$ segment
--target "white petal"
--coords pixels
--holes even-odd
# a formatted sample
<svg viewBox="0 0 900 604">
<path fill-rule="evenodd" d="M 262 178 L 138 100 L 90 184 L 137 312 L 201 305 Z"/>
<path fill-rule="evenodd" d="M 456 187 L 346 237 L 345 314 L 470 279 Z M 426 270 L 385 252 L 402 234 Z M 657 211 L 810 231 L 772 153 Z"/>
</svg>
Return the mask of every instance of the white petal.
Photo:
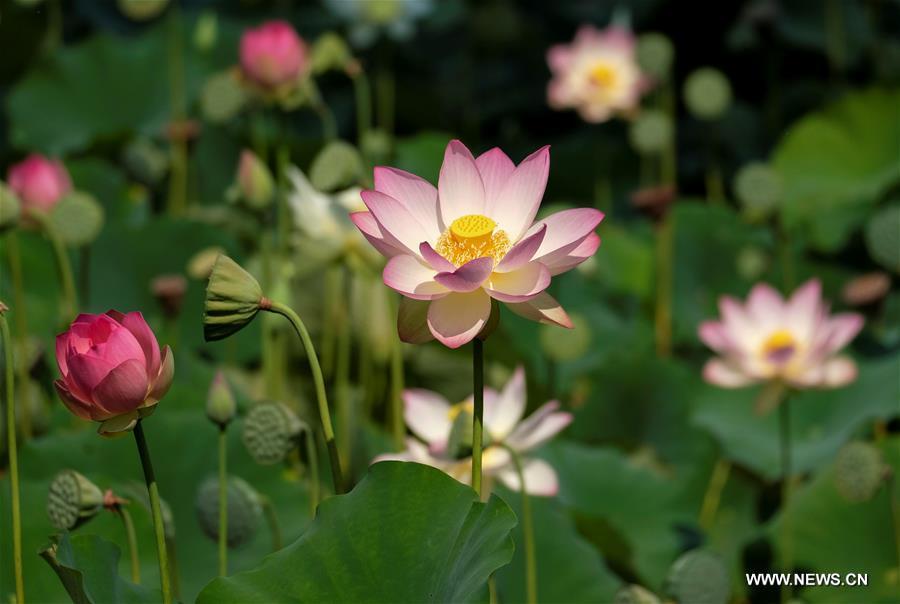
<svg viewBox="0 0 900 604">
<path fill-rule="evenodd" d="M 517 451 L 526 451 L 539 446 L 566 428 L 571 422 L 573 417 L 570 413 L 556 411 L 559 405 L 557 401 L 550 401 L 542 406 L 517 426 L 507 439 L 507 443 Z"/>
<path fill-rule="evenodd" d="M 450 406 L 444 397 L 434 392 L 422 389 L 408 389 L 403 391 L 404 411 L 404 416 L 406 423 L 412 431 L 429 445 L 429 449 L 434 453 L 443 452 L 452 427 L 450 419 Z"/>
<path fill-rule="evenodd" d="M 439 193 L 439 207 L 444 227 L 448 227 L 455 219 L 465 215 L 484 213 L 484 188 L 479 171 L 469 150 L 459 140 L 453 140 L 447 146 L 439 177 L 438 189 Z"/>
<path fill-rule="evenodd" d="M 523 368 L 519 366 L 496 398 L 490 402 L 485 396 L 484 426 L 494 440 L 502 441 L 507 437 L 519 421 L 524 413 L 526 402 L 526 391 L 525 374 Z"/>
<path fill-rule="evenodd" d="M 542 459 L 527 459 L 523 465 L 523 474 L 526 493 L 530 495 L 551 497 L 557 495 L 559 488 L 557 474 L 551 465 Z M 511 465 L 496 473 L 497 478 L 503 482 L 507 487 L 515 491 L 521 491 L 521 486 L 518 474 L 512 465 Z"/>
</svg>

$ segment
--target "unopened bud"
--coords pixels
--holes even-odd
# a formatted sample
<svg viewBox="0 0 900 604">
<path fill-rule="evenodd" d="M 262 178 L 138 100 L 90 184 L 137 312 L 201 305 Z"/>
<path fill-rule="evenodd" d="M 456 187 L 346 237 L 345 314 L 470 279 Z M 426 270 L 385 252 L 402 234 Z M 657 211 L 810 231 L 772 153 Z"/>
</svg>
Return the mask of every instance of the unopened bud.
<svg viewBox="0 0 900 604">
<path fill-rule="evenodd" d="M 206 414 L 209 419 L 223 429 L 232 420 L 236 413 L 236 401 L 227 380 L 222 372 L 218 371 L 212 381 L 208 394 L 206 408 Z"/>
<path fill-rule="evenodd" d="M 18 223 L 21 213 L 21 207 L 19 199 L 13 191 L 7 186 L 0 181 L 0 234 L 15 227 Z"/>
<path fill-rule="evenodd" d="M 81 474 L 73 470 L 65 470 L 56 475 L 49 488 L 47 507 L 47 512 L 53 526 L 60 530 L 71 530 L 93 518 L 103 509 L 104 495 L 101 489 Z"/>
<path fill-rule="evenodd" d="M 283 461 L 289 452 L 297 447 L 299 437 L 305 429 L 305 425 L 290 408 L 281 403 L 272 401 L 263 401 L 252 406 L 244 421 L 242 437 L 245 447 L 256 462 L 262 465 L 271 465 Z"/>
<path fill-rule="evenodd" d="M 208 281 L 204 311 L 204 336 L 206 341 L 213 341 L 225 338 L 240 330 L 255 318 L 263 298 L 260 286 L 256 279 L 228 256 L 220 255 L 214 265 Z"/>
<path fill-rule="evenodd" d="M 341 36 L 333 32 L 326 32 L 317 38 L 312 47 L 311 60 L 312 70 L 314 74 L 319 74 L 331 70 L 339 70 L 347 68 L 350 62 L 352 57 L 348 46 Z"/>
<path fill-rule="evenodd" d="M 267 208 L 273 199 L 274 185 L 273 178 L 269 169 L 258 156 L 251 151 L 245 149 L 241 154 L 238 167 L 237 182 L 243 199 L 251 208 L 260 209 Z"/>
</svg>

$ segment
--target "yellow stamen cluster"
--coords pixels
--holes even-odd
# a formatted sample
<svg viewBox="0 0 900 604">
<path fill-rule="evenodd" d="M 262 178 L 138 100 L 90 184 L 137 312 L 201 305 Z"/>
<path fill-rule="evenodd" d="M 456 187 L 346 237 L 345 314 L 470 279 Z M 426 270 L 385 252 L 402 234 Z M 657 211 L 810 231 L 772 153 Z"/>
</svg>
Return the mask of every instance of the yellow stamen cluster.
<svg viewBox="0 0 900 604">
<path fill-rule="evenodd" d="M 460 217 L 453 221 L 450 226 L 439 238 L 435 249 L 442 256 L 458 267 L 472 260 L 483 257 L 490 257 L 494 259 L 495 263 L 500 261 L 510 249 L 511 243 L 506 233 L 502 230 L 496 228 L 496 223 L 488 217 L 481 215 L 474 214 Z"/>
<path fill-rule="evenodd" d="M 453 405 L 452 405 L 447 413 L 448 419 L 452 422 L 456 420 L 460 413 L 467 412 L 470 414 L 474 414 L 474 404 L 471 398 L 467 400 Z"/>
<path fill-rule="evenodd" d="M 782 329 L 771 334 L 764 342 L 762 346 L 762 354 L 767 358 L 771 358 L 786 355 L 790 355 L 796 347 L 797 343 L 793 335 L 787 330 Z"/>
<path fill-rule="evenodd" d="M 592 67 L 589 73 L 590 78 L 592 83 L 601 88 L 610 88 L 615 84 L 617 77 L 616 70 L 611 67 L 608 63 L 603 62 L 599 62 Z"/>
</svg>

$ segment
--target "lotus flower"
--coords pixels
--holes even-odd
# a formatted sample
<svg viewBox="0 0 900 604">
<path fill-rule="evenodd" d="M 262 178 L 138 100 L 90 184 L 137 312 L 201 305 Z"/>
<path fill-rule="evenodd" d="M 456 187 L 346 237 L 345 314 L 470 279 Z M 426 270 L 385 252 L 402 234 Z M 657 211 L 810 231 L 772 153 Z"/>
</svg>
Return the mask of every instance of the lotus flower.
<svg viewBox="0 0 900 604">
<path fill-rule="evenodd" d="M 548 86 L 548 102 L 553 109 L 576 109 L 584 121 L 595 123 L 603 122 L 618 114 L 629 114 L 637 109 L 641 95 L 648 88 L 648 81 L 642 74 L 636 59 L 634 35 L 628 30 L 614 25 L 602 31 L 586 24 L 579 29 L 572 43 L 552 46 L 547 53 L 547 61 L 553 77 Z"/>
<path fill-rule="evenodd" d="M 265 23 L 257 28 L 247 30 L 243 33 L 240 43 L 240 61 L 243 73 L 250 80 L 265 89 L 274 89 L 291 84 L 307 69 L 308 57 L 306 45 L 289 23 L 279 20 Z"/>
<path fill-rule="evenodd" d="M 571 413 L 557 411 L 559 403 L 555 401 L 547 402 L 526 419 L 522 419 L 526 404 L 525 377 L 523 369 L 519 366 L 500 393 L 488 388 L 484 392 L 484 422 L 486 446 L 483 453 L 483 470 L 487 475 L 495 477 L 513 490 L 521 490 L 519 478 L 509 452 L 501 443 L 513 449 L 520 458 L 523 468 L 526 492 L 533 495 L 552 496 L 558 492 L 558 481 L 554 468 L 541 459 L 523 457 L 530 451 L 541 445 L 568 426 L 572 419 Z M 471 415 L 473 404 L 471 397 L 452 406 L 444 397 L 434 392 L 420 389 L 404 390 L 405 416 L 406 423 L 418 438 L 407 438 L 407 451 L 379 456 L 375 461 L 391 460 L 412 461 L 436 467 L 467 485 L 471 478 L 471 458 L 454 459 L 448 446 L 457 418 L 463 413 Z M 471 425 L 470 419 L 466 417 L 462 425 Z"/>
<path fill-rule="evenodd" d="M 66 195 L 72 190 L 72 184 L 68 172 L 61 162 L 49 159 L 41 154 L 32 154 L 21 162 L 10 167 L 8 174 L 8 185 L 18 196 L 21 201 L 24 210 L 35 209 L 48 212 Z"/>
<path fill-rule="evenodd" d="M 71 412 L 80 418 L 102 422 L 99 432 L 104 435 L 131 430 L 139 419 L 152 413 L 156 405 L 169 389 L 174 375 L 174 360 L 168 345 L 161 352 L 154 333 L 138 311 L 125 314 L 111 310 L 100 315 L 80 314 L 66 332 L 56 337 L 56 356 L 61 377 L 54 384 L 61 399 Z"/>
<path fill-rule="evenodd" d="M 850 358 L 836 354 L 857 335 L 863 324 L 862 316 L 855 313 L 829 314 L 828 305 L 822 300 L 820 282 L 814 279 L 805 283 L 786 300 L 770 286 L 760 283 L 752 289 L 745 305 L 727 295 L 720 300 L 721 321 L 706 321 L 699 326 L 699 338 L 721 356 L 708 361 L 704 369 L 704 377 L 709 382 L 723 387 L 734 388 L 765 381 L 779 381 L 796 388 L 832 388 L 844 385 L 854 380 L 857 374 L 856 365 Z"/>
<path fill-rule="evenodd" d="M 533 223 L 543 195 L 549 170 L 549 147 L 542 147 L 516 166 L 498 147 L 475 158 L 461 142 L 453 140 L 447 146 L 437 188 L 417 176 L 394 168 L 378 167 L 374 173 L 375 189 L 360 193 L 368 210 L 351 214 L 351 218 L 370 243 L 389 260 L 383 271 L 383 282 L 406 297 L 397 318 L 401 340 L 420 343 L 433 337 L 454 349 L 477 337 L 489 320 L 493 299 L 507 304 L 511 310 L 532 320 L 571 327 L 569 318 L 558 302 L 545 292 L 553 276 L 569 270 L 592 256 L 601 242 L 594 230 L 604 216 L 600 211 L 588 208 L 565 210 Z"/>
</svg>

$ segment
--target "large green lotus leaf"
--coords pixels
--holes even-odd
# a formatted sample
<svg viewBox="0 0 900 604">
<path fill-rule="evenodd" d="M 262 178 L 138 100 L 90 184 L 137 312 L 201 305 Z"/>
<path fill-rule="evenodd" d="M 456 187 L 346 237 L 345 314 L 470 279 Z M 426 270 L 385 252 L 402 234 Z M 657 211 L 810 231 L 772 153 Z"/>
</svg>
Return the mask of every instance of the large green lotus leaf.
<svg viewBox="0 0 900 604">
<path fill-rule="evenodd" d="M 475 492 L 435 468 L 406 462 L 381 462 L 371 467 L 367 475 L 349 494 L 328 499 L 320 505 L 315 521 L 303 536 L 283 550 L 266 558 L 256 569 L 212 581 L 199 596 L 198 604 L 239 602 L 243 604 L 285 602 L 462 602 L 484 599 L 488 577 L 512 558 L 514 546 L 510 533 L 517 519 L 504 501 L 493 495 L 486 504 L 479 502 Z"/>
<path fill-rule="evenodd" d="M 95 535 L 77 535 L 63 534 L 56 545 L 47 548 L 41 554 L 56 573 L 73 602 L 77 604 L 152 604 L 161 600 L 161 593 L 158 589 L 132 583 L 121 578 L 119 571 L 120 550 L 116 545 Z"/>
<path fill-rule="evenodd" d="M 531 497 L 529 501 L 532 511 L 536 553 L 537 585 L 537 602 L 565 602 L 570 604 L 612 601 L 617 590 L 621 585 L 621 580 L 610 571 L 600 553 L 578 533 L 572 520 L 563 511 L 556 500 L 543 497 Z M 520 494 L 504 489 L 501 494 L 514 510 L 520 520 L 514 532 L 516 551 L 511 563 L 497 572 L 496 576 L 498 596 L 501 602 L 526 602 L 525 573 L 525 553 Z"/>
<path fill-rule="evenodd" d="M 859 363 L 859 378 L 848 387 L 824 391 L 808 391 L 794 395 L 790 400 L 792 447 L 792 463 L 796 472 L 813 470 L 830 457 L 862 426 L 876 418 L 889 419 L 900 415 L 900 381 L 898 377 L 898 355 Z M 781 477 L 779 446 L 779 414 L 777 410 L 761 417 L 754 412 L 754 405 L 760 390 L 756 388 L 729 390 L 708 386 L 698 393 L 694 418 L 695 423 L 706 430 L 718 440 L 727 457 L 768 479 Z"/>
<path fill-rule="evenodd" d="M 782 216 L 788 225 L 794 225 L 806 230 L 815 246 L 823 250 L 835 250 L 843 247 L 849 237 L 862 223 L 881 195 L 900 180 L 900 90 L 871 89 L 866 91 L 851 93 L 822 111 L 806 116 L 790 128 L 773 153 L 772 163 L 783 179 L 784 193 Z"/>
<path fill-rule="evenodd" d="M 887 481 L 870 501 L 853 504 L 842 498 L 835 487 L 833 467 L 829 467 L 792 495 L 788 508 L 775 517 L 768 528 L 776 548 L 791 547 L 794 567 L 806 568 L 818 573 L 839 573 L 842 579 L 849 573 L 864 573 L 868 575 L 868 586 L 822 586 L 806 588 L 801 594 L 803 601 L 829 603 L 864 602 L 873 604 L 897 602 L 900 595 L 900 571 L 894 529 L 897 518 L 892 516 L 891 507 L 900 495 L 900 485 L 895 481 Z M 878 445 L 895 476 L 900 470 L 900 438 L 895 437 Z"/>
</svg>

